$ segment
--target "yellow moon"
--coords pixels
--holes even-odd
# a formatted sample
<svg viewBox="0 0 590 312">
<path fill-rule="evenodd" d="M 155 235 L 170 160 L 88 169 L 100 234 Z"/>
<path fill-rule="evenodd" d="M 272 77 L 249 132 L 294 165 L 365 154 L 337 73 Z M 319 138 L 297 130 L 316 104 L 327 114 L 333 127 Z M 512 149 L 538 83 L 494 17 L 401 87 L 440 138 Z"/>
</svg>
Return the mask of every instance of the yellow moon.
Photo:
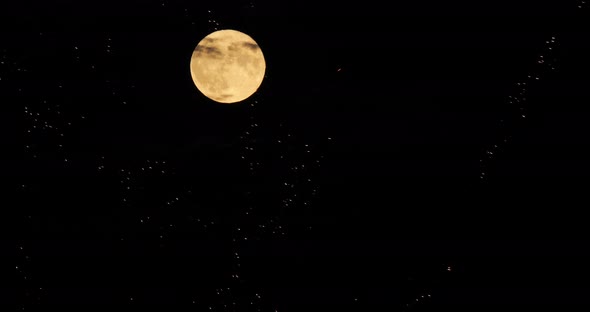
<svg viewBox="0 0 590 312">
<path fill-rule="evenodd" d="M 265 74 L 266 66 L 263 54 L 259 46 L 250 36 L 238 31 L 226 29 L 213 32 L 201 40 L 194 50 L 191 58 L 190 67 L 192 79 L 199 91 L 209 98 L 220 103 L 235 103 L 245 100 L 257 91 L 261 84 Z"/>
</svg>

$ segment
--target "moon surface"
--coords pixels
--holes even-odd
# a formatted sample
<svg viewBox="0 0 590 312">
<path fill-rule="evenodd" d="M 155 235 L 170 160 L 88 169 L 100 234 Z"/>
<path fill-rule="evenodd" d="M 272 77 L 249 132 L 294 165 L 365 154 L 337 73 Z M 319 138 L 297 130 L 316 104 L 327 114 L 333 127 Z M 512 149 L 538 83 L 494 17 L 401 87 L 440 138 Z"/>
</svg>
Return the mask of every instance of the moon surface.
<svg viewBox="0 0 590 312">
<path fill-rule="evenodd" d="M 239 31 L 226 29 L 213 32 L 201 40 L 194 50 L 191 58 L 190 67 L 192 79 L 199 91 L 212 100 L 221 103 L 234 103 L 242 101 L 254 94 L 260 86 L 265 75 L 266 65 L 262 51 L 256 42 L 249 36 Z"/>
</svg>

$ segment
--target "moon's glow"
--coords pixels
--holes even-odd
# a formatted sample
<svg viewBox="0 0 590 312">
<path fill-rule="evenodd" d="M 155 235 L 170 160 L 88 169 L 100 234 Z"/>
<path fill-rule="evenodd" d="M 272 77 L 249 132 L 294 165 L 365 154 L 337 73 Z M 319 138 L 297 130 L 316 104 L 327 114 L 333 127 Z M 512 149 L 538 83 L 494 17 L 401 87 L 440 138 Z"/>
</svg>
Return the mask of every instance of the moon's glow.
<svg viewBox="0 0 590 312">
<path fill-rule="evenodd" d="M 259 46 L 250 36 L 235 30 L 219 30 L 208 35 L 200 41 L 194 50 L 190 61 L 191 76 L 197 88 L 207 97 L 217 102 L 224 103 L 232 103 L 239 102 L 251 96 L 260 86 L 264 77 L 266 66 L 263 54 Z"/>
</svg>

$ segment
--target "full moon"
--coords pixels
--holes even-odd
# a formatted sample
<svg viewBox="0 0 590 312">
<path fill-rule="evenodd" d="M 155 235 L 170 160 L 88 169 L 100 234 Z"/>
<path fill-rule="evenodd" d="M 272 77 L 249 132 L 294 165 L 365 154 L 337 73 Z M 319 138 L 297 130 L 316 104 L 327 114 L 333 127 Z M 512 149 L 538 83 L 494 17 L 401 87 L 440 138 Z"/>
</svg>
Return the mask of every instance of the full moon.
<svg viewBox="0 0 590 312">
<path fill-rule="evenodd" d="M 213 32 L 201 40 L 193 51 L 190 64 L 190 70 L 193 81 L 200 92 L 210 99 L 220 103 L 234 103 L 242 101 L 254 94 L 260 86 L 264 77 L 266 66 L 263 54 L 259 46 L 250 36 L 238 31 L 226 29 Z"/>
</svg>

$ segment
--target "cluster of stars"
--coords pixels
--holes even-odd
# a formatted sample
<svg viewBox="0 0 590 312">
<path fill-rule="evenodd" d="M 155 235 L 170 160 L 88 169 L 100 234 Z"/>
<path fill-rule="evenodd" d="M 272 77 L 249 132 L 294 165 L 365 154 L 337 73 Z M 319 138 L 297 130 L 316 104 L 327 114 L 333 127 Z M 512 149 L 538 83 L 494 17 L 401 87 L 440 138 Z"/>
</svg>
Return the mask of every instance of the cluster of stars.
<svg viewBox="0 0 590 312">
<path fill-rule="evenodd" d="M 75 115 L 65 113 L 62 105 L 68 101 L 65 88 L 63 82 L 57 82 L 54 86 L 55 93 L 58 97 L 51 100 L 40 98 L 37 105 L 30 103 L 24 105 L 25 135 L 26 138 L 24 147 L 27 154 L 33 158 L 37 158 L 39 153 L 56 151 L 61 152 L 63 162 L 67 163 L 68 159 L 63 152 L 66 133 L 74 124 L 79 123 L 86 119 L 86 115 L 82 113 Z"/>
<path fill-rule="evenodd" d="M 512 137 L 510 129 L 523 120 L 527 119 L 527 108 L 528 110 L 527 99 L 531 89 L 550 73 L 557 69 L 557 65 L 556 50 L 558 46 L 558 41 L 556 35 L 552 35 L 545 42 L 540 52 L 537 56 L 533 68 L 523 81 L 516 82 L 513 86 L 513 92 L 507 96 L 508 107 L 514 113 L 499 120 L 499 126 L 501 133 L 496 141 L 488 146 L 480 159 L 480 171 L 479 176 L 480 180 L 487 180 L 488 176 L 489 165 L 503 147 L 507 145 Z"/>
<path fill-rule="evenodd" d="M 243 143 L 241 159 L 247 163 L 250 172 L 255 176 L 259 168 L 272 167 L 275 174 L 279 169 L 283 178 L 277 181 L 279 188 L 280 203 L 276 213 L 269 216 L 266 221 L 258 222 L 256 232 L 259 237 L 269 235 L 273 237 L 285 237 L 287 233 L 287 224 L 281 221 L 289 212 L 310 210 L 313 197 L 317 196 L 319 188 L 314 177 L 319 168 L 324 157 L 315 146 L 315 144 L 300 142 L 292 132 L 284 126 L 282 122 L 278 124 L 278 129 L 268 136 L 270 130 L 261 128 L 254 115 L 254 108 L 252 110 L 251 121 L 249 126 L 240 137 Z M 320 143 L 330 143 L 333 139 L 329 137 Z M 252 205 L 245 212 L 246 216 L 251 213 Z M 255 101 L 251 104 L 251 108 L 259 101 Z M 273 151 L 264 153 L 268 148 Z M 263 154 L 266 162 L 261 162 L 263 158 Z M 265 145 L 259 146 L 261 141 Z M 263 152 L 257 152 L 260 148 Z"/>
<path fill-rule="evenodd" d="M 528 76 L 522 81 L 515 83 L 513 93 L 509 95 L 507 101 L 510 106 L 517 109 L 516 118 L 510 117 L 504 118 L 499 121 L 501 130 L 502 130 L 498 140 L 484 150 L 484 154 L 480 159 L 480 173 L 479 178 L 485 181 L 488 177 L 488 170 L 490 163 L 495 157 L 501 149 L 504 146 L 509 142 L 512 137 L 508 129 L 515 124 L 516 121 L 527 119 L 527 105 L 526 107 L 527 98 L 530 88 L 540 81 L 548 74 L 556 70 L 557 66 L 556 50 L 558 47 L 557 35 L 552 35 L 545 43 L 541 52 L 537 57 L 535 67 Z M 577 0 L 577 9 L 588 9 L 588 0 Z"/>
<path fill-rule="evenodd" d="M 323 157 L 312 144 L 296 142 L 294 133 L 284 127 L 283 123 L 279 123 L 279 130 L 268 135 L 267 127 L 262 127 L 256 117 L 255 111 L 258 101 L 254 100 L 250 105 L 250 122 L 240 137 L 243 145 L 240 157 L 247 164 L 249 172 L 255 177 L 268 166 L 283 172 L 284 179 L 276 181 L 279 185 L 280 206 L 268 215 L 262 218 L 258 215 L 254 215 L 256 204 L 256 200 L 250 205 L 246 205 L 243 212 L 242 222 L 238 222 L 234 225 L 233 236 L 233 269 L 230 278 L 243 286 L 247 281 L 242 280 L 240 272 L 242 268 L 240 256 L 243 242 L 265 238 L 286 238 L 288 233 L 287 228 L 288 214 L 303 209 L 309 209 L 312 198 L 318 194 L 318 186 L 314 181 L 313 176 L 319 168 Z M 242 298 L 239 302 L 257 306 L 256 310 L 260 311 L 261 290 L 253 294 Z M 213 305 L 208 308 L 225 311 L 234 310 L 236 305 L 235 295 L 225 300 L 223 305 Z M 262 158 L 262 154 L 269 154 L 275 156 Z M 273 152 L 263 153 L 269 148 Z M 232 287 L 223 294 L 229 294 Z M 251 196 L 252 192 L 248 190 L 247 195 Z M 327 141 L 333 141 L 330 136 Z M 254 224 L 254 229 L 250 226 Z"/>
<path fill-rule="evenodd" d="M 288 134 L 283 143 L 277 143 L 283 145 L 289 145 L 286 149 L 291 151 L 280 156 L 288 170 L 282 183 L 282 191 L 281 211 L 294 210 L 309 211 L 312 198 L 318 195 L 319 188 L 314 179 L 315 172 L 319 169 L 324 156 L 320 154 L 315 153 L 316 150 L 308 143 L 300 143 L 299 145 L 295 142 L 291 142 L 292 135 Z M 297 150 L 301 151 L 299 154 Z"/>
<path fill-rule="evenodd" d="M 35 109 L 29 106 L 24 106 L 24 118 L 27 123 L 26 131 L 25 152 L 33 158 L 37 158 L 39 152 L 50 151 L 58 151 L 63 152 L 64 148 L 64 139 L 66 131 L 72 127 L 72 122 L 77 121 L 65 117 L 62 113 L 61 104 L 51 102 L 53 101 L 41 100 L 41 107 Z M 85 119 L 85 115 L 78 115 L 78 121 Z M 62 161 L 67 162 L 67 157 L 64 156 Z"/>
<path fill-rule="evenodd" d="M 215 31 L 219 30 L 220 28 L 220 24 L 214 17 L 214 13 L 213 15 L 212 10 L 207 10 L 208 16 L 208 23 L 209 27 Z"/>
</svg>

